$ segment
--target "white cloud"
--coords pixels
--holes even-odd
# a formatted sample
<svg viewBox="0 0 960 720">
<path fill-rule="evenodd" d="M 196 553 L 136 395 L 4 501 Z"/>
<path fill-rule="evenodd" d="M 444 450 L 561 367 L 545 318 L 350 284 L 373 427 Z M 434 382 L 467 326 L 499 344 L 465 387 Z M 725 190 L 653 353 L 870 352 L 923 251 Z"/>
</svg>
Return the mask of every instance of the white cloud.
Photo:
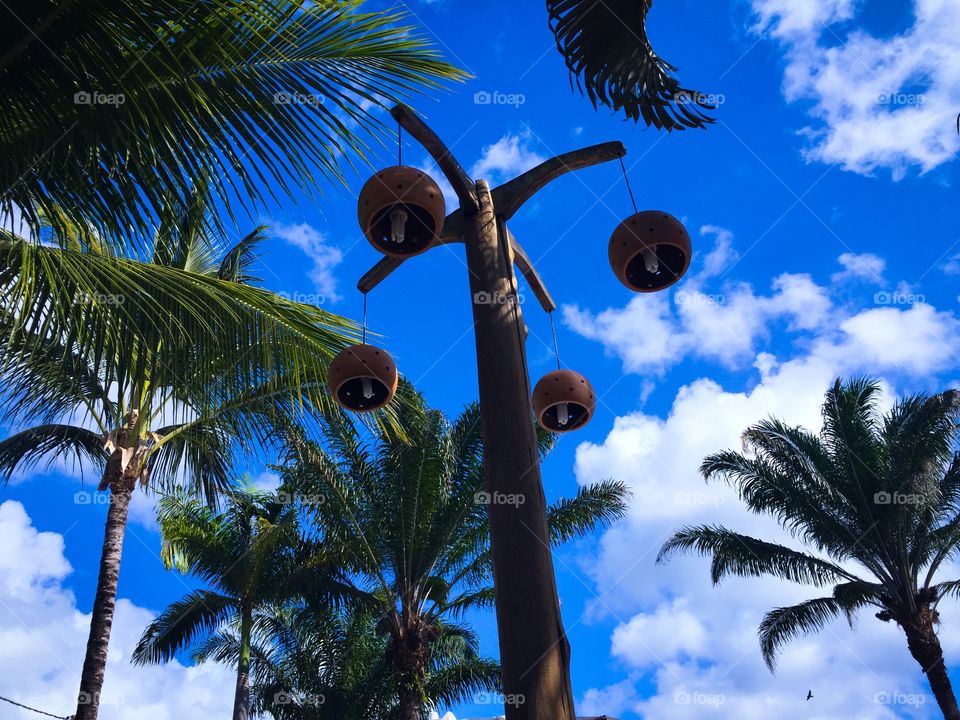
<svg viewBox="0 0 960 720">
<path fill-rule="evenodd" d="M 250 486 L 254 489 L 261 492 L 275 492 L 279 487 L 281 483 L 281 477 L 275 472 L 269 470 L 265 470 L 256 476 L 249 479 Z"/>
<path fill-rule="evenodd" d="M 960 253 L 952 256 L 943 264 L 942 269 L 944 273 L 951 276 L 960 275 Z"/>
<path fill-rule="evenodd" d="M 638 701 L 637 691 L 634 682 L 628 679 L 603 688 L 590 688 L 576 704 L 576 710 L 579 716 L 597 717 L 605 715 L 612 717 L 618 717 L 627 709 L 635 705 Z"/>
<path fill-rule="evenodd" d="M 317 305 L 325 301 L 338 302 L 341 296 L 337 293 L 337 280 L 334 274 L 334 269 L 343 260 L 343 253 L 341 249 L 328 243 L 325 235 L 307 223 L 291 224 L 292 225 L 278 224 L 273 225 L 273 231 L 276 236 L 303 251 L 312 260 L 313 265 L 308 274 L 320 297 Z"/>
<path fill-rule="evenodd" d="M 740 255 L 733 247 L 733 234 L 727 229 L 711 225 L 704 225 L 700 231 L 701 237 L 708 237 L 712 236 L 716 238 L 713 249 L 707 254 L 703 262 L 703 268 L 697 276 L 698 281 L 720 276 L 739 261 Z"/>
<path fill-rule="evenodd" d="M 680 657 L 701 658 L 707 649 L 707 633 L 701 620 L 690 611 L 688 600 L 680 599 L 673 602 L 661 605 L 652 613 L 638 613 L 627 622 L 618 626 L 612 635 L 612 654 L 632 666 L 640 668 L 662 665 L 667 661 Z"/>
<path fill-rule="evenodd" d="M 62 716 L 74 711 L 90 617 L 77 609 L 75 596 L 63 583 L 72 570 L 64 555 L 64 537 L 56 533 L 37 531 L 20 502 L 6 501 L 0 507 L 0 592 L 0 676 L 9 680 L 5 694 L 20 702 Z M 155 613 L 121 598 L 117 604 L 100 716 L 114 720 L 175 720 L 198 717 L 228 717 L 231 711 L 235 676 L 227 667 L 212 664 L 188 668 L 177 662 L 155 667 L 135 668 L 129 662 L 132 649 Z"/>
<path fill-rule="evenodd" d="M 777 365 L 766 364 L 759 383 L 747 392 L 728 390 L 712 380 L 700 379 L 682 387 L 666 419 L 639 412 L 619 418 L 602 444 L 584 443 L 577 449 L 576 476 L 582 485 L 613 476 L 629 483 L 634 495 L 628 519 L 604 534 L 598 555 L 587 564 L 600 596 L 589 609 L 591 616 L 604 615 L 618 621 L 611 635 L 610 651 L 628 674 L 628 679 L 589 690 L 583 699 L 594 712 L 632 712 L 642 717 L 668 720 L 704 716 L 733 719 L 779 717 L 790 720 L 813 717 L 895 718 L 897 708 L 875 701 L 893 692 L 922 701 L 916 718 L 936 717 L 933 699 L 897 628 L 877 621 L 870 612 L 863 612 L 853 633 L 843 621 L 832 623 L 819 634 L 792 642 L 782 654 L 776 675 L 770 675 L 762 660 L 755 632 L 765 611 L 816 596 L 819 591 L 773 580 L 726 579 L 716 588 L 710 584 L 708 560 L 681 556 L 659 566 L 654 561 L 658 548 L 671 532 L 686 524 L 721 524 L 752 536 L 796 545 L 773 521 L 748 514 L 732 490 L 723 484 L 705 485 L 697 470 L 700 460 L 711 452 L 739 446 L 739 433 L 749 425 L 771 414 L 815 430 L 819 427 L 820 390 L 845 369 L 834 356 L 815 353 Z M 958 644 L 944 631 L 944 646 L 951 662 L 958 658 Z M 955 607 L 945 608 L 944 628 L 960 620 Z M 817 704 L 805 704 L 807 689 L 813 689 Z M 643 691 L 652 680 L 654 692 Z"/>
<path fill-rule="evenodd" d="M 769 335 L 771 322 L 780 321 L 790 330 L 814 330 L 829 321 L 833 310 L 826 288 L 817 285 L 808 275 L 786 273 L 774 278 L 768 295 L 757 294 L 747 283 L 727 283 L 723 292 L 709 293 L 702 289 L 705 281 L 720 274 L 737 260 L 730 231 L 706 225 L 700 233 L 716 237 L 714 249 L 706 255 L 703 270 L 682 284 L 671 294 L 636 295 L 624 308 L 610 308 L 595 314 L 574 305 L 562 307 L 565 324 L 579 334 L 603 342 L 607 351 L 620 357 L 627 372 L 661 371 L 688 356 L 714 360 L 729 368 L 753 359 L 757 342 Z"/>
<path fill-rule="evenodd" d="M 874 254 L 868 253 L 861 254 L 843 253 L 838 258 L 839 263 L 844 267 L 843 271 L 836 273 L 832 276 L 832 282 L 840 282 L 850 279 L 856 279 L 880 285 L 884 283 L 884 272 L 886 268 L 886 261 Z"/>
<path fill-rule="evenodd" d="M 760 31 L 769 30 L 774 36 L 784 40 L 795 39 L 805 39 L 811 33 L 836 22 L 849 19 L 853 16 L 854 0 L 755 0 L 753 6 L 759 21 L 756 29 Z"/>
<path fill-rule="evenodd" d="M 856 12 L 866 4 L 849 0 L 752 0 L 759 33 L 768 32 L 783 45 L 787 60 L 783 91 L 788 101 L 813 100 L 809 113 L 816 121 L 801 131 L 808 139 L 807 159 L 842 165 L 846 170 L 867 174 L 879 168 L 890 168 L 897 179 L 916 166 L 924 172 L 952 159 L 960 144 L 955 132 L 950 132 L 960 101 L 960 64 L 956 63 L 956 39 L 960 34 L 960 15 L 953 0 L 914 0 L 915 23 L 900 35 L 879 39 L 859 29 L 847 29 L 838 23 L 856 18 Z"/>
<path fill-rule="evenodd" d="M 525 132 L 520 134 L 509 134 L 502 137 L 495 143 L 484 147 L 480 158 L 472 167 L 471 174 L 474 178 L 490 180 L 493 185 L 512 178 L 543 162 L 546 158 L 530 148 L 531 133 Z"/>
<path fill-rule="evenodd" d="M 873 368 L 875 372 L 899 371 L 921 376 L 951 369 L 956 366 L 960 345 L 960 321 L 951 313 L 937 311 L 929 305 L 920 303 L 906 309 L 880 308 L 863 311 L 843 322 L 840 327 L 845 337 L 833 350 L 842 358 L 852 359 L 866 367 Z"/>
<path fill-rule="evenodd" d="M 960 318 L 923 302 L 859 309 L 840 307 L 831 300 L 831 290 L 804 275 L 780 275 L 766 295 L 739 284 L 726 288 L 724 301 L 690 303 L 691 298 L 712 298 L 703 280 L 721 275 L 725 261 L 705 262 L 715 270 L 696 275 L 674 294 L 689 293 L 687 303 L 672 307 L 664 297 L 637 297 L 625 307 L 594 314 L 569 308 L 565 319 L 577 332 L 600 341 L 631 373 L 667 368 L 691 356 L 726 364 L 733 357 L 741 380 L 693 379 L 679 389 L 665 417 L 639 410 L 617 418 L 602 443 L 584 442 L 576 450 L 575 473 L 582 486 L 613 477 L 628 483 L 634 495 L 626 519 L 603 534 L 597 554 L 583 562 L 599 593 L 587 606 L 588 617 L 614 619 L 609 652 L 627 676 L 585 691 L 581 704 L 591 710 L 666 720 L 707 716 L 725 719 L 843 717 L 877 720 L 899 717 L 934 718 L 937 710 L 924 678 L 897 629 L 863 611 L 854 632 L 841 621 L 829 624 L 821 633 L 792 642 L 783 653 L 775 676 L 763 664 L 756 633 L 766 611 L 817 596 L 818 590 L 767 579 L 726 578 L 717 589 L 710 584 L 708 559 L 681 556 L 656 566 L 656 552 L 670 534 L 684 525 L 719 524 L 750 535 L 797 547 L 796 542 L 770 518 L 749 515 L 731 487 L 702 481 L 698 465 L 709 453 L 740 446 L 740 432 L 771 414 L 815 431 L 820 428 L 822 394 L 835 378 L 865 373 L 884 376 L 885 404 L 892 402 L 895 382 L 923 387 L 940 386 L 942 373 L 953 371 L 960 349 Z M 862 276 L 883 269 L 882 259 L 846 258 L 843 267 Z M 786 322 L 786 342 L 776 344 L 778 354 L 758 348 L 774 324 Z M 949 662 L 960 658 L 960 645 L 945 631 L 940 633 Z M 941 605 L 944 629 L 960 621 L 960 605 Z M 717 258 L 732 256 L 729 237 L 715 230 Z M 943 579 L 959 575 L 956 565 L 943 573 Z"/>
<path fill-rule="evenodd" d="M 945 371 L 955 365 L 960 349 L 960 320 L 953 313 L 936 311 L 924 298 L 902 283 L 895 292 L 880 292 L 869 296 L 879 306 L 854 312 L 832 301 L 832 286 L 820 286 L 809 275 L 784 273 L 773 280 L 769 294 L 759 294 L 748 284 L 727 282 L 718 293 L 706 288 L 706 282 L 737 258 L 729 231 L 705 226 L 703 233 L 716 235 L 715 248 L 705 257 L 703 270 L 678 286 L 671 294 L 635 295 L 625 307 L 592 312 L 574 305 L 562 307 L 564 323 L 580 335 L 601 342 L 608 353 L 619 357 L 626 373 L 662 372 L 689 356 L 719 363 L 728 369 L 747 368 L 756 363 L 760 347 L 778 326 L 787 333 L 788 340 L 816 346 L 816 352 L 840 367 L 864 366 L 875 372 L 927 374 Z M 886 261 L 875 255 L 843 255 L 838 259 L 845 270 L 831 276 L 835 284 L 852 277 L 881 280 Z"/>
</svg>

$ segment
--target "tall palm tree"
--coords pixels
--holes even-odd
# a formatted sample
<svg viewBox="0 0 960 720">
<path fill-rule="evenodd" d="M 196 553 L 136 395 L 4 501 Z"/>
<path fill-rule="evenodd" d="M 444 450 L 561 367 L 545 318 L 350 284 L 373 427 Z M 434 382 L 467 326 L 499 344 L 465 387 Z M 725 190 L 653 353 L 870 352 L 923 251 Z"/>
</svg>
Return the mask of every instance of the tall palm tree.
<svg viewBox="0 0 960 720">
<path fill-rule="evenodd" d="M 439 411 L 428 409 L 412 387 L 404 385 L 400 394 L 405 401 L 397 419 L 408 435 L 405 442 L 395 439 L 389 431 L 378 430 L 367 440 L 343 421 L 327 424 L 323 445 L 295 440 L 292 461 L 282 469 L 285 490 L 325 500 L 308 506 L 324 539 L 345 562 L 380 618 L 378 627 L 386 639 L 385 654 L 391 669 L 401 720 L 420 720 L 433 699 L 428 696 L 432 656 L 464 612 L 493 604 L 487 502 L 523 503 L 524 497 L 491 497 L 484 491 L 483 454 L 478 405 L 471 405 L 451 424 Z M 559 501 L 548 510 L 552 537 L 559 542 L 587 532 L 622 515 L 625 510 L 626 487 L 620 482 L 609 481 L 581 490 L 575 498 Z M 540 436 L 544 452 L 552 444 L 549 435 Z"/>
<path fill-rule="evenodd" d="M 219 199 L 236 208 L 298 188 L 315 189 L 314 174 L 338 181 L 350 156 L 365 154 L 364 133 L 383 130 L 375 109 L 464 74 L 444 62 L 404 13 L 393 10 L 364 11 L 362 0 L 211 0 L 7 0 L 0 9 L 0 212 L 17 206 L 35 229 L 42 214 L 62 207 L 73 221 L 93 222 L 107 237 L 129 243 L 133 227 L 146 240 L 172 189 L 185 199 L 195 177 L 208 176 Z"/>
<path fill-rule="evenodd" d="M 165 609 L 146 629 L 133 654 L 132 661 L 138 665 L 165 662 L 218 629 L 223 624 L 234 620 L 238 627 L 236 664 L 237 674 L 233 720 L 246 720 L 251 717 L 250 676 L 251 648 L 254 627 L 270 616 L 272 609 L 299 595 L 339 600 L 349 587 L 341 581 L 337 567 L 301 537 L 296 508 L 273 494 L 240 488 L 225 492 L 225 507 L 220 513 L 180 493 L 165 497 L 158 505 L 158 518 L 163 537 L 162 558 L 166 566 L 205 580 L 212 588 L 194 591 Z"/>
<path fill-rule="evenodd" d="M 229 483 L 233 455 L 265 448 L 278 422 L 285 427 L 304 411 L 325 412 L 332 406 L 324 384 L 330 359 L 357 335 L 348 321 L 310 306 L 293 303 L 244 282 L 262 230 L 256 230 L 231 248 L 212 229 L 200 198 L 159 228 L 149 262 L 113 256 L 88 232 L 53 236 L 54 245 L 42 245 L 5 235 L 8 244 L 0 246 L 0 340 L 6 350 L 0 360 L 0 410 L 14 427 L 26 427 L 0 442 L 0 480 L 16 471 L 73 459 L 102 471 L 99 489 L 111 492 L 98 581 L 81 681 L 77 720 L 95 719 L 104 675 L 129 502 L 137 482 L 167 488 L 179 481 L 210 498 Z"/>
<path fill-rule="evenodd" d="M 851 619 L 860 608 L 873 607 L 879 620 L 896 622 L 906 636 L 909 651 L 924 671 L 945 718 L 957 720 L 960 716 L 936 631 L 939 604 L 945 597 L 960 595 L 960 581 L 938 578 L 943 563 L 960 551 L 960 453 L 956 452 L 960 428 L 960 392 L 954 389 L 934 396 L 916 395 L 902 399 L 885 415 L 878 408 L 878 384 L 865 378 L 842 383 L 838 380 L 826 395 L 823 407 L 823 429 L 818 435 L 770 418 L 743 433 L 745 452 L 725 451 L 705 458 L 701 469 L 707 479 L 720 478 L 733 484 L 751 512 L 773 516 L 809 549 L 797 550 L 710 525 L 684 528 L 671 537 L 660 551 L 660 560 L 680 550 L 712 556 L 711 576 L 716 584 L 725 576 L 769 576 L 819 587 L 832 586 L 831 594 L 767 613 L 759 630 L 762 656 L 773 671 L 777 652 L 790 638 L 818 630 L 835 617 Z"/>
<path fill-rule="evenodd" d="M 684 88 L 672 73 L 677 69 L 655 52 L 647 36 L 646 22 L 653 0 L 546 0 L 550 26 L 558 47 L 577 86 L 589 99 L 595 107 L 599 104 L 624 113 L 628 118 L 668 131 L 699 127 L 714 122 L 702 111 L 714 109 L 703 94 Z"/>
</svg>

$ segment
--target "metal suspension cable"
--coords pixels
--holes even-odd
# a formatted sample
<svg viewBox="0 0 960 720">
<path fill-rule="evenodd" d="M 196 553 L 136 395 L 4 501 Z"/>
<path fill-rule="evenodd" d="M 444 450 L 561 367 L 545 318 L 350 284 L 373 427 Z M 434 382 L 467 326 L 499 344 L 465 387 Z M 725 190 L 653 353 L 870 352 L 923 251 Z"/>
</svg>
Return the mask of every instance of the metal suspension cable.
<svg viewBox="0 0 960 720">
<path fill-rule="evenodd" d="M 623 175 L 633 208 L 635 213 L 639 212 L 638 211 L 637 206 L 630 182 L 622 156 L 619 159 L 619 160 Z"/>
<path fill-rule="evenodd" d="M 362 344 L 366 344 L 367 315 L 367 299 L 368 295 L 365 291 L 363 294 L 363 304 L 362 327 Z"/>
<path fill-rule="evenodd" d="M 549 315 L 555 351 L 555 358 L 556 356 L 558 370 L 562 369 L 561 368 L 561 364 L 559 351 L 558 340 L 554 319 L 554 312 L 547 313 Z"/>
</svg>

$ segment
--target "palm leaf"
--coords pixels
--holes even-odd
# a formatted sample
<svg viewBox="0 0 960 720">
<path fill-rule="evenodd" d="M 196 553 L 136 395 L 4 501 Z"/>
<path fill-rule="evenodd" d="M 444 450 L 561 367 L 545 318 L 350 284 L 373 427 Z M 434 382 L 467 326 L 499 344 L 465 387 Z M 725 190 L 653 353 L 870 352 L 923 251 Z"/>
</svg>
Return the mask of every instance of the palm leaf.
<svg viewBox="0 0 960 720">
<path fill-rule="evenodd" d="M 761 623 L 759 633 L 762 653 L 769 670 L 774 671 L 776 664 L 776 655 L 779 649 L 791 639 L 801 635 L 813 633 L 821 629 L 829 622 L 844 613 L 844 609 L 840 602 L 830 596 L 806 601 L 794 606 L 778 608 L 767 613 Z"/>
<path fill-rule="evenodd" d="M 235 397 L 278 377 L 275 367 L 284 373 L 288 387 L 300 386 L 307 389 L 297 397 L 322 409 L 333 405 L 325 389 L 326 369 L 334 354 L 355 340 L 355 327 L 350 321 L 308 305 L 291 302 L 265 290 L 159 265 L 40 246 L 9 240 L 0 244 L 0 304 L 15 321 L 7 333 L 14 343 L 20 343 L 19 363 L 44 362 L 44 343 L 21 341 L 25 337 L 37 337 L 71 349 L 73 357 L 122 386 L 148 377 L 153 387 L 174 389 L 180 397 L 191 398 L 190 404 L 168 408 L 177 422 L 193 420 L 205 408 L 221 406 L 225 397 Z"/>
<path fill-rule="evenodd" d="M 661 548 L 656 561 L 661 562 L 677 552 L 692 551 L 698 554 L 712 556 L 711 577 L 715 584 L 728 575 L 744 577 L 757 577 L 768 575 L 798 583 L 822 586 L 856 578 L 837 565 L 811 555 L 714 526 L 697 526 L 683 529 L 675 533 Z"/>
<path fill-rule="evenodd" d="M 132 662 L 137 665 L 155 664 L 168 661 L 174 658 L 178 652 L 190 646 L 198 637 L 214 630 L 223 623 L 231 612 L 235 611 L 236 599 L 207 590 L 195 590 L 182 599 L 173 603 L 154 620 L 145 631 L 131 657 Z"/>
<path fill-rule="evenodd" d="M 102 468 L 107 459 L 103 437 L 89 430 L 79 427 L 61 424 L 49 424 L 36 426 L 14 434 L 0 442 L 0 481 L 7 482 L 16 470 L 24 471 L 38 466 L 48 468 L 58 461 L 72 457 L 77 465 L 81 467 L 88 463 L 97 468 Z"/>
<path fill-rule="evenodd" d="M 392 10 L 363 13 L 360 0 L 238 0 L 231 2 L 88 0 L 82 3 L 47 0 L 13 0 L 5 5 L 0 31 L 0 100 L 5 112 L 0 134 L 0 207 L 18 206 L 31 226 L 39 227 L 41 215 L 59 205 L 71 220 L 88 220 L 125 245 L 131 227 L 145 234 L 162 212 L 171 190 L 186 199 L 195 178 L 208 177 L 212 192 L 232 210 L 301 188 L 310 192 L 318 175 L 339 182 L 350 155 L 366 156 L 362 134 L 384 129 L 370 108 L 386 106 L 445 80 L 464 78 L 464 74 L 443 61 L 403 13 Z"/>
<path fill-rule="evenodd" d="M 656 54 L 647 36 L 646 19 L 653 0 L 547 0 L 550 23 L 558 47 L 577 86 L 589 99 L 594 106 L 601 104 L 635 121 L 643 120 L 647 125 L 670 131 L 701 127 L 714 121 L 702 112 L 713 109 L 702 94 L 683 88 L 672 74 L 675 68 Z"/>
<path fill-rule="evenodd" d="M 580 487 L 575 498 L 564 498 L 550 506 L 547 511 L 547 518 L 552 542 L 559 543 L 587 534 L 607 525 L 624 516 L 627 510 L 627 503 L 630 493 L 624 482 L 607 480 L 590 486 Z"/>
</svg>

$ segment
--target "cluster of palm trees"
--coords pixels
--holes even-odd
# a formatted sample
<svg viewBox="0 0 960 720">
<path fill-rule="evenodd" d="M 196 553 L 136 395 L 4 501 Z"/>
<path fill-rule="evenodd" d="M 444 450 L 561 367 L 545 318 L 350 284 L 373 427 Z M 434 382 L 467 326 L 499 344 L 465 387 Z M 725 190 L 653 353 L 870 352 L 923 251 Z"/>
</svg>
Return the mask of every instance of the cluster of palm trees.
<svg viewBox="0 0 960 720">
<path fill-rule="evenodd" d="M 95 719 L 106 665 L 128 505 L 137 483 L 169 490 L 180 484 L 210 501 L 232 484 L 234 458 L 275 448 L 279 430 L 333 410 L 324 382 L 329 361 L 357 335 L 351 321 L 252 286 L 249 270 L 263 229 L 230 243 L 223 218 L 295 188 L 315 189 L 315 175 L 340 181 L 351 157 L 361 156 L 380 128 L 376 107 L 460 76 L 397 12 L 364 12 L 357 1 L 311 3 L 300 0 L 238 0 L 231 2 L 112 0 L 23 0 L 5 5 L 0 56 L 0 209 L 6 218 L 22 215 L 32 236 L 21 237 L 12 221 L 0 230 L 0 407 L 15 432 L 0 444 L 0 474 L 71 460 L 98 468 L 101 489 L 111 495 L 76 719 Z M 317 103 L 276 102 L 280 92 L 323 98 Z"/>
<path fill-rule="evenodd" d="M 158 505 L 165 563 L 210 584 L 168 607 L 145 632 L 132 658 L 139 664 L 166 661 L 187 650 L 197 659 L 231 662 L 238 670 L 234 719 L 267 712 L 276 718 L 421 719 L 429 707 L 466 700 L 478 693 L 499 691 L 499 665 L 479 655 L 477 638 L 466 621 L 470 611 L 492 604 L 487 507 L 481 502 L 484 483 L 479 411 L 473 404 L 452 422 L 426 406 L 413 388 L 404 385 L 398 413 L 406 437 L 401 440 L 388 431 L 359 429 L 345 418 L 325 423 L 317 441 L 291 436 L 278 493 L 236 487 L 225 493 L 221 512 L 181 492 L 165 497 Z M 605 481 L 551 507 L 548 519 L 557 542 L 586 533 L 624 513 L 626 490 L 621 483 Z M 543 436 L 545 452 L 552 441 Z"/>
<path fill-rule="evenodd" d="M 145 632 L 133 656 L 137 663 L 163 662 L 183 652 L 236 667 L 235 717 L 417 719 L 429 708 L 499 686 L 498 666 L 481 655 L 468 613 L 492 602 L 478 411 L 473 405 L 451 423 L 406 385 L 392 408 L 357 427 L 332 402 L 325 383 L 329 362 L 358 335 L 354 322 L 259 288 L 252 270 L 266 227 L 230 239 L 235 217 L 296 191 L 316 192 L 316 177 L 336 182 L 381 139 L 380 108 L 463 76 L 394 11 L 365 11 L 360 0 L 230 0 L 8 0 L 0 13 L 0 218 L 0 308 L 0 413 L 13 431 L 0 444 L 0 476 L 71 462 L 96 473 L 111 496 L 75 719 L 94 720 L 104 680 L 128 508 L 138 484 L 158 490 L 164 562 L 207 585 L 167 608 Z M 807 548 L 801 551 L 709 525 L 681 529 L 660 554 L 690 551 L 712 556 L 712 577 L 763 575 L 832 589 L 828 595 L 768 613 L 760 628 L 761 649 L 770 666 L 786 640 L 865 607 L 900 627 L 948 720 L 960 720 L 937 633 L 939 602 L 960 595 L 960 581 L 940 577 L 960 550 L 960 461 L 956 452 L 960 393 L 908 397 L 881 415 L 874 382 L 852 381 L 829 390 L 819 436 L 771 419 L 747 430 L 744 449 L 707 458 L 702 472 L 732 482 L 751 511 L 772 515 Z M 667 130 L 709 123 L 701 95 L 682 89 L 643 31 L 652 0 L 593 2 L 547 0 L 550 26 L 569 68 L 590 100 Z M 589 532 L 625 512 L 625 486 L 608 481 L 550 508 L 550 526 L 556 543 Z M 237 481 L 237 461 L 277 459 L 282 485 L 276 493 L 257 492 Z"/>
<path fill-rule="evenodd" d="M 240 0 L 198 3 L 192 0 L 10 0 L 0 22 L 0 217 L 7 219 L 0 231 L 0 409 L 14 432 L 0 443 L 0 476 L 72 460 L 101 474 L 99 489 L 111 495 L 76 719 L 95 719 L 106 665 L 128 507 L 137 484 L 171 492 L 177 486 L 213 506 L 221 495 L 240 503 L 232 487 L 234 459 L 288 447 L 293 428 L 338 416 L 324 383 L 329 360 L 357 337 L 354 323 L 306 304 L 293 303 L 255 286 L 250 271 L 264 227 L 231 242 L 226 222 L 295 190 L 315 192 L 317 177 L 341 183 L 354 158 L 364 159 L 383 130 L 377 109 L 465 74 L 446 62 L 399 11 L 364 10 L 361 0 Z M 480 546 L 468 546 L 442 570 L 429 566 L 431 578 L 451 575 L 446 594 L 411 575 L 402 577 L 402 613 L 385 616 L 389 653 L 398 667 L 425 642 L 455 643 L 452 628 L 441 632 L 439 619 L 490 597 L 447 597 L 460 582 L 477 581 L 485 567 Z M 423 695 L 422 666 L 401 684 L 408 705 Z M 364 622 L 353 615 L 339 617 L 341 633 L 355 634 Z M 370 569 L 373 558 L 357 555 L 355 571 L 384 580 Z M 321 531 L 346 544 L 346 530 L 326 523 Z M 291 654 L 276 666 L 294 673 L 299 655 Z M 404 623 L 412 611 L 422 625 L 418 636 Z M 294 445 L 310 457 L 320 452 L 305 440 Z M 282 605 L 277 621 L 305 610 Z M 376 422 L 398 428 L 389 411 Z M 464 630 L 461 655 L 473 644 Z M 23 237 L 16 216 L 30 229 Z"/>
</svg>

